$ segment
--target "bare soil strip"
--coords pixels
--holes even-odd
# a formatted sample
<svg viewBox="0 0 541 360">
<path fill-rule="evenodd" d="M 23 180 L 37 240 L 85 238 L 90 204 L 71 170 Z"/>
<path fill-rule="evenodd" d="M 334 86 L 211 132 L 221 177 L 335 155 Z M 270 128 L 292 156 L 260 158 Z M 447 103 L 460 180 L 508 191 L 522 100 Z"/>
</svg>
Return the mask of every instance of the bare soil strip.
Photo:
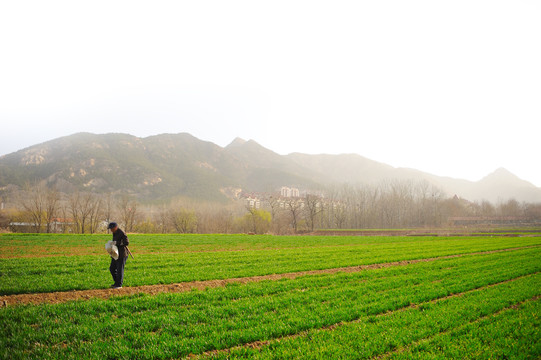
<svg viewBox="0 0 541 360">
<path fill-rule="evenodd" d="M 309 233 L 310 235 L 323 236 L 489 236 L 493 235 L 500 236 L 509 236 L 513 237 L 526 236 L 537 236 L 541 233 L 540 229 L 521 230 L 516 232 L 510 231 L 499 231 L 496 229 L 491 230 L 481 229 L 471 229 L 468 231 L 461 229 L 414 229 L 392 230 L 371 230 L 367 229 L 363 230 L 355 230 L 319 230 Z"/>
<path fill-rule="evenodd" d="M 258 282 L 266 280 L 294 279 L 298 277 L 309 275 L 330 274 L 334 274 L 339 272 L 350 273 L 371 269 L 377 269 L 395 266 L 403 266 L 423 262 L 429 262 L 444 259 L 456 258 L 471 255 L 480 255 L 519 250 L 537 247 L 540 245 L 528 246 L 471 253 L 451 255 L 421 259 L 410 260 L 357 266 L 305 271 L 289 273 L 275 274 L 247 277 L 216 280 L 196 281 L 162 285 L 148 285 L 133 287 L 126 287 L 119 289 L 104 289 L 78 290 L 62 292 L 5 295 L 0 297 L 0 307 L 11 305 L 51 303 L 59 303 L 76 300 L 84 300 L 94 298 L 106 299 L 116 296 L 123 296 L 143 293 L 154 295 L 160 293 L 174 293 L 191 291 L 193 289 L 203 290 L 209 288 L 224 287 L 229 284 L 236 283 L 244 284 L 252 282 Z"/>
<path fill-rule="evenodd" d="M 312 329 L 295 334 L 263 341 L 257 341 L 225 349 L 208 351 L 200 354 L 192 354 L 186 357 L 186 359 L 201 359 L 215 356 L 219 354 L 228 353 L 234 350 L 245 348 L 259 349 L 270 344 L 286 340 L 290 340 L 307 335 L 309 331 L 331 331 L 344 325 L 357 323 L 363 320 L 364 318 L 351 321 L 338 323 L 317 329 Z M 388 316 L 394 313 L 405 311 L 412 308 L 416 308 L 424 304 L 439 302 L 450 298 L 459 297 L 469 293 L 479 291 L 506 283 L 513 282 L 525 277 L 533 275 L 538 273 L 534 273 L 499 282 L 482 287 L 450 295 L 429 301 L 416 304 L 412 304 L 408 306 L 376 315 L 376 317 Z M 386 358 L 392 353 L 404 351 L 410 347 L 427 340 L 439 334 L 435 334 L 429 338 L 423 339 L 385 354 L 378 355 L 375 359 Z M 485 316 L 474 321 L 474 323 L 486 317 L 496 315 L 503 311 L 511 308 L 515 308 L 528 301 L 534 301 L 541 297 L 537 296 L 503 309 L 493 314 Z M 450 328 L 447 332 L 454 330 Z"/>
</svg>

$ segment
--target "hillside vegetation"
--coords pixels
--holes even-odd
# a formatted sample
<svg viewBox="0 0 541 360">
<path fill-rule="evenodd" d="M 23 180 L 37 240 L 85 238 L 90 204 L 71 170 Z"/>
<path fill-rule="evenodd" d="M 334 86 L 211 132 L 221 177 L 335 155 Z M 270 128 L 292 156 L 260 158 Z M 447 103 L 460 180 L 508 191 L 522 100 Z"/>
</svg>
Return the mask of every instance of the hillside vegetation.
<svg viewBox="0 0 541 360">
<path fill-rule="evenodd" d="M 439 177 L 416 170 L 396 168 L 354 154 L 332 155 L 314 155 L 300 154 L 280 155 L 263 147 L 254 141 L 235 140 L 228 146 L 223 148 L 212 143 L 200 140 L 188 134 L 166 134 L 142 138 L 124 134 L 110 134 L 98 135 L 87 133 L 80 133 L 47 142 L 0 157 L 0 188 L 10 186 L 21 186 L 26 183 L 45 182 L 69 193 L 76 190 L 103 193 L 126 193 L 135 196 L 142 201 L 166 200 L 175 197 L 186 197 L 198 200 L 223 202 L 227 200 L 231 189 L 240 189 L 250 192 L 274 192 L 282 186 L 293 186 L 306 190 L 317 190 L 338 184 L 373 184 L 390 179 L 424 181 L 441 188 L 450 196 L 457 195 L 472 201 L 484 199 L 494 202 L 513 198 L 518 201 L 541 202 L 541 189 L 515 176 L 504 169 L 500 169 L 478 182 Z"/>
</svg>

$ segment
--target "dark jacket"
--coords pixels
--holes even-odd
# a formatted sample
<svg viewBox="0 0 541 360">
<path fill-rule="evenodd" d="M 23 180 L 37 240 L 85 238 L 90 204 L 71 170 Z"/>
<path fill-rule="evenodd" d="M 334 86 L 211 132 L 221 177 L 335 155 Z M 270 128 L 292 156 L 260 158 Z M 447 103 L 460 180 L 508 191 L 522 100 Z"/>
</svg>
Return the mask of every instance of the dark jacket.
<svg viewBox="0 0 541 360">
<path fill-rule="evenodd" d="M 117 229 L 117 230 L 113 235 L 113 241 L 115 241 L 115 243 L 118 249 L 119 253 L 119 259 L 122 259 L 128 257 L 128 253 L 126 247 L 127 246 L 129 245 L 129 241 L 127 236 L 126 235 L 121 229 Z"/>
</svg>

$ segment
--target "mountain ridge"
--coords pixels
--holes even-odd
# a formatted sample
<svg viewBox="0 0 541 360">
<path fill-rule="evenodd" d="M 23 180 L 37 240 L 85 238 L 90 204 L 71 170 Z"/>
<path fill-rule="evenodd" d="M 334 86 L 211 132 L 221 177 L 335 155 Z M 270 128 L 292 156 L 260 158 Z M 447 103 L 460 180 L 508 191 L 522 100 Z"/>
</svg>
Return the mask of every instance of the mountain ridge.
<svg viewBox="0 0 541 360">
<path fill-rule="evenodd" d="M 295 152 L 284 156 L 264 147 L 255 141 L 237 138 L 224 147 L 199 139 L 188 133 L 160 134 L 142 138 L 122 133 L 95 134 L 91 133 L 76 133 L 22 149 L 0 157 L 0 187 L 29 183 L 39 181 L 55 185 L 67 192 L 79 190 L 99 192 L 128 193 L 146 201 L 170 199 L 176 197 L 187 197 L 199 200 L 227 201 L 224 189 L 237 188 L 252 192 L 275 192 L 282 186 L 293 186 L 308 190 L 318 190 L 338 184 L 372 184 L 391 179 L 425 181 L 441 188 L 450 196 L 456 195 L 469 200 L 487 200 L 493 202 L 514 198 L 519 201 L 541 202 L 541 189 L 500 167 L 477 182 L 433 175 L 416 169 L 398 168 L 355 154 L 322 154 L 312 155 Z"/>
</svg>

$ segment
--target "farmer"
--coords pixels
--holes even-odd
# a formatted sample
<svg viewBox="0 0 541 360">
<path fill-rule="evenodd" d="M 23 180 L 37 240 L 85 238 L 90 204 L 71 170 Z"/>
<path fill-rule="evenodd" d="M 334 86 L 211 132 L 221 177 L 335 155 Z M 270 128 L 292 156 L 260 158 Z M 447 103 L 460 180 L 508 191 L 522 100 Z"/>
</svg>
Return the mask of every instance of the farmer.
<svg viewBox="0 0 541 360">
<path fill-rule="evenodd" d="M 110 288 L 117 289 L 122 288 L 124 273 L 124 269 L 125 265 L 128 255 L 128 251 L 126 247 L 130 244 L 125 233 L 120 229 L 118 227 L 117 223 L 112 222 L 108 225 L 108 229 L 112 231 L 113 235 L 113 240 L 118 249 L 119 256 L 117 260 L 112 258 L 110 267 L 110 271 L 114 281 L 114 283 Z"/>
</svg>

